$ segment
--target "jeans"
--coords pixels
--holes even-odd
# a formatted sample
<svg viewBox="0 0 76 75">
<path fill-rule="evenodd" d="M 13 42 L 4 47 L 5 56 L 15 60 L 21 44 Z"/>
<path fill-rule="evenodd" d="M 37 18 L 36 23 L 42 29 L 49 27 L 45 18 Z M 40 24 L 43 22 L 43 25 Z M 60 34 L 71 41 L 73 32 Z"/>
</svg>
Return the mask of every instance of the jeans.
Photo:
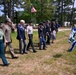
<svg viewBox="0 0 76 75">
<path fill-rule="evenodd" d="M 4 52 L 4 45 L 3 41 L 0 40 L 0 56 L 2 60 L 3 64 L 8 64 L 7 60 L 6 59 Z"/>
<path fill-rule="evenodd" d="M 26 40 L 19 40 L 19 47 L 20 53 L 25 53 L 26 49 Z M 24 48 L 22 49 L 23 46 L 22 46 L 24 43 Z"/>
<path fill-rule="evenodd" d="M 49 44 L 50 44 L 50 35 L 47 35 L 47 39 L 46 43 Z"/>
<path fill-rule="evenodd" d="M 43 48 L 44 50 L 46 46 L 46 42 L 43 36 L 42 38 L 40 38 L 39 48 L 40 50 L 43 42 Z"/>
</svg>

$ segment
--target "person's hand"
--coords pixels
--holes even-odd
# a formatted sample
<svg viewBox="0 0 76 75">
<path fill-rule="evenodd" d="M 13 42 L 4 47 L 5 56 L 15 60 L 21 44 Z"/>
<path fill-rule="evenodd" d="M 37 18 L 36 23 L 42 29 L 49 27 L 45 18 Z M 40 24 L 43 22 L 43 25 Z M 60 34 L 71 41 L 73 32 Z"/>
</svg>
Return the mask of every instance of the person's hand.
<svg viewBox="0 0 76 75">
<path fill-rule="evenodd" d="M 47 35 L 49 35 L 48 31 L 46 34 Z"/>
<path fill-rule="evenodd" d="M 23 39 L 20 40 L 23 41 Z"/>
<path fill-rule="evenodd" d="M 42 38 L 41 36 L 40 38 Z"/>
<path fill-rule="evenodd" d="M 4 46 L 6 46 L 6 42 L 4 42 Z"/>
</svg>

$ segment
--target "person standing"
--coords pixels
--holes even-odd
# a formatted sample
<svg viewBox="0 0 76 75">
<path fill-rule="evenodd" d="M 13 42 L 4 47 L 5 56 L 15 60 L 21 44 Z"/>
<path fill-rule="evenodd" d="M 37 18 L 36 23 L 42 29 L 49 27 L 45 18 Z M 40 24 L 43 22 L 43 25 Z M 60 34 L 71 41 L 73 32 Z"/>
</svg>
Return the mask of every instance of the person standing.
<svg viewBox="0 0 76 75">
<path fill-rule="evenodd" d="M 40 51 L 42 48 L 42 42 L 43 44 L 43 50 L 46 50 L 45 46 L 46 48 L 46 41 L 44 37 L 44 28 L 42 23 L 39 23 L 38 33 L 39 35 L 39 41 L 40 39 L 39 46 Z"/>
<path fill-rule="evenodd" d="M 2 30 L 2 27 L 0 25 L 0 56 L 4 65 L 4 66 L 8 66 L 9 64 L 7 60 L 6 59 L 4 52 L 4 46 L 6 46 L 6 43 L 4 34 Z"/>
<path fill-rule="evenodd" d="M 58 31 L 58 29 L 60 25 L 59 24 L 57 20 L 55 25 L 56 29 L 56 34 Z"/>
<path fill-rule="evenodd" d="M 33 30 L 32 21 L 30 21 L 28 26 L 27 27 L 27 32 L 29 40 L 27 47 L 27 51 L 29 51 L 29 47 L 31 46 L 34 53 L 37 52 L 34 47 L 33 42 Z"/>
<path fill-rule="evenodd" d="M 54 41 L 56 38 L 56 30 L 55 21 L 53 21 L 53 23 L 51 25 L 51 38 L 53 44 L 54 42 Z"/>
<path fill-rule="evenodd" d="M 24 24 L 25 26 L 25 21 L 24 20 L 20 20 L 20 23 L 17 28 L 17 38 L 19 41 L 19 46 L 20 54 L 25 54 L 23 53 L 27 54 L 26 47 L 26 40 L 25 33 L 25 29 Z M 22 42 L 24 45 L 24 49 L 22 51 Z"/>
<path fill-rule="evenodd" d="M 47 38 L 46 43 L 48 45 L 50 45 L 50 38 L 51 34 L 50 27 L 51 29 L 50 25 L 50 21 L 48 20 L 47 19 L 46 30 L 46 34 Z"/>
<path fill-rule="evenodd" d="M 46 21 L 44 21 L 43 24 L 43 31 L 45 42 L 46 40 Z"/>
<path fill-rule="evenodd" d="M 68 40 L 71 45 L 72 46 L 68 49 L 68 53 L 69 52 L 73 51 L 76 46 L 76 39 L 75 41 L 76 33 L 76 27 L 74 28 L 72 28 L 70 36 Z"/>
<path fill-rule="evenodd" d="M 10 19 L 6 19 L 5 25 L 3 27 L 3 31 L 5 35 L 6 41 L 6 43 L 5 52 L 8 45 L 9 47 L 9 48 L 11 56 L 13 59 L 18 58 L 18 57 L 19 56 L 15 55 L 14 50 L 12 44 L 11 32 L 12 28 L 11 20 Z"/>
</svg>

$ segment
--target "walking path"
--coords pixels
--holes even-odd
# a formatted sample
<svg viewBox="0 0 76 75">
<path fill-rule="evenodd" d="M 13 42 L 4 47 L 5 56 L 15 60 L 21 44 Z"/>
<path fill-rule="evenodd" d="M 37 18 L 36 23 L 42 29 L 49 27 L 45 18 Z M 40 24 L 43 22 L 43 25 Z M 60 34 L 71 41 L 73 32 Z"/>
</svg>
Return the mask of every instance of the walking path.
<svg viewBox="0 0 76 75">
<path fill-rule="evenodd" d="M 71 28 L 59 28 L 59 31 L 71 30 Z"/>
</svg>

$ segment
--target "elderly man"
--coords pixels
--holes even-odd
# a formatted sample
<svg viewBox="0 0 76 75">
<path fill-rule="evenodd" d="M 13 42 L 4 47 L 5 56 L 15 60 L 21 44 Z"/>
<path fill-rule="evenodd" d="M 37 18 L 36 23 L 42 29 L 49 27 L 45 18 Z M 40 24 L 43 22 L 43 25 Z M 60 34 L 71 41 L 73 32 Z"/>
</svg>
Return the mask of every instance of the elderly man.
<svg viewBox="0 0 76 75">
<path fill-rule="evenodd" d="M 13 59 L 16 58 L 17 58 L 19 57 L 15 55 L 14 50 L 12 45 L 12 41 L 11 34 L 12 24 L 10 23 L 12 23 L 10 19 L 6 19 L 6 22 L 4 26 L 3 25 L 3 30 L 5 35 L 6 41 L 6 45 L 5 49 L 6 51 L 6 47 L 9 46 L 9 48 L 11 55 Z"/>
<path fill-rule="evenodd" d="M 27 54 L 26 47 L 26 40 L 25 33 L 25 29 L 24 24 L 25 26 L 25 21 L 24 20 L 20 20 L 20 23 L 17 27 L 17 38 L 19 41 L 19 46 L 20 54 L 25 54 L 23 53 Z M 24 49 L 22 49 L 22 42 L 24 45 Z"/>
</svg>

